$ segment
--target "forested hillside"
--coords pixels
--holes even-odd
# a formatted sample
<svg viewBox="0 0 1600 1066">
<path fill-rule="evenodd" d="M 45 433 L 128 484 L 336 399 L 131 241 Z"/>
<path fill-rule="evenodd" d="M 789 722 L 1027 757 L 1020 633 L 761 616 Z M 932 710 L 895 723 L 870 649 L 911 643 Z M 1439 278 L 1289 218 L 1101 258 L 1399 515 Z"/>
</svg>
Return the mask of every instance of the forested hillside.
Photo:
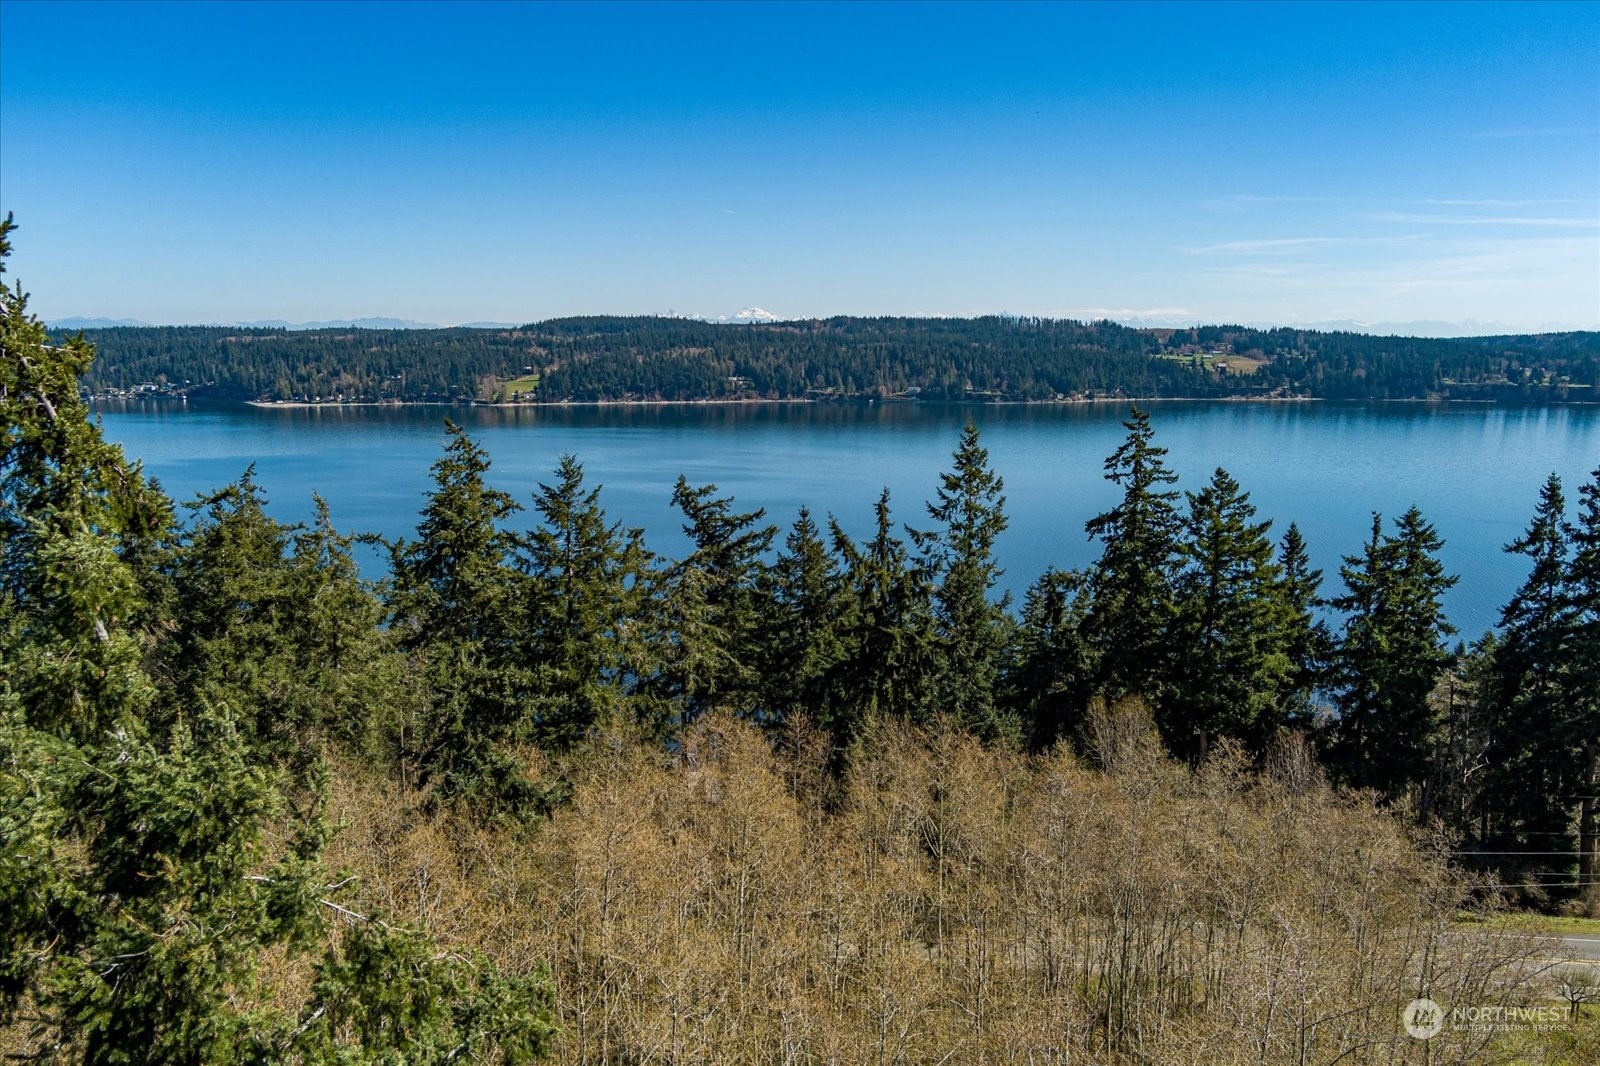
<svg viewBox="0 0 1600 1066">
<path fill-rule="evenodd" d="M 124 327 L 87 332 L 100 355 L 84 380 L 91 392 L 175 392 L 226 399 L 334 402 L 502 400 L 536 402 L 643 400 L 850 398 L 1031 401 L 1091 397 L 1305 396 L 1338 399 L 1487 399 L 1515 402 L 1589 400 L 1600 383 L 1600 333 L 1457 339 L 1424 339 L 1211 326 L 1187 330 L 1136 330 L 1111 323 L 992 317 L 972 319 L 839 318 L 768 324 L 726 325 L 659 317 L 557 319 L 512 330 L 284 330 L 211 327 Z"/>
<path fill-rule="evenodd" d="M 1119 498 L 1087 525 L 1102 554 L 1088 569 L 1041 574 L 1019 606 L 995 597 L 994 541 L 1007 525 L 1003 478 L 970 425 L 925 504 L 897 511 L 885 492 L 866 540 L 802 511 L 782 527 L 710 486 L 679 479 L 672 494 L 693 548 L 673 559 L 607 517 L 603 496 L 569 455 L 527 501 L 495 489 L 490 455 L 449 425 L 414 536 L 386 544 L 388 573 L 368 582 L 325 510 L 307 527 L 276 522 L 250 473 L 179 510 L 97 431 L 77 384 L 94 354 L 83 344 L 51 345 L 18 290 L 5 289 L 0 351 L 0 1053 L 32 1060 L 141 1063 L 764 1062 L 1139 1062 L 1504 1061 L 1504 1034 L 1460 1026 L 1419 1046 L 1398 1025 L 1399 1008 L 1421 993 L 1457 1004 L 1550 1003 L 1536 943 L 1464 932 L 1455 917 L 1518 905 L 1599 912 L 1595 799 L 1600 728 L 1600 469 L 1568 499 L 1553 476 L 1515 551 L 1529 571 L 1494 635 L 1462 648 L 1443 615 L 1439 537 L 1419 512 L 1381 519 L 1329 582 L 1311 568 L 1297 527 L 1276 531 L 1226 470 L 1183 491 L 1147 416 L 1135 407 L 1105 471 Z M 1593 1061 L 1597 1042 L 1582 1031 L 1526 1037 L 1566 1041 L 1567 1061 Z"/>
</svg>

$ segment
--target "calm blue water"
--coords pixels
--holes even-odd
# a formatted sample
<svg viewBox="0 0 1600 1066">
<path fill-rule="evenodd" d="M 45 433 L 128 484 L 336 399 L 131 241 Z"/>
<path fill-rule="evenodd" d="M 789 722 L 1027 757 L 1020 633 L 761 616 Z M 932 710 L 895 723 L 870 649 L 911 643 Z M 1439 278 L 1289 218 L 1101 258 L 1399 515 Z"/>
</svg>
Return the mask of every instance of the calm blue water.
<svg viewBox="0 0 1600 1066">
<path fill-rule="evenodd" d="M 469 428 L 493 459 L 492 482 L 524 502 L 566 451 L 579 456 L 613 518 L 645 528 L 651 548 L 676 556 L 686 548 L 678 514 L 668 506 L 672 485 L 681 472 L 694 484 L 714 482 L 746 510 L 760 506 L 785 527 L 803 503 L 820 517 L 831 512 L 856 536 L 870 532 L 873 501 L 889 486 L 898 519 L 917 525 L 967 418 L 979 423 L 994 466 L 1005 480 L 1011 527 L 997 545 L 1007 586 L 1019 595 L 1046 566 L 1081 567 L 1098 554 L 1082 533 L 1085 520 L 1112 504 L 1116 491 L 1102 480 L 1102 463 L 1123 438 L 1125 410 L 1108 405 L 979 407 L 784 405 L 535 409 L 348 408 L 267 410 L 168 403 L 101 408 L 104 429 L 181 501 L 235 479 L 252 462 L 280 520 L 308 518 L 313 490 L 327 499 L 340 529 L 398 535 L 412 532 L 448 415 Z M 1446 539 L 1445 562 L 1462 580 L 1446 604 L 1462 633 L 1475 636 L 1496 623 L 1499 608 L 1524 577 L 1523 560 L 1500 551 L 1527 524 L 1546 474 L 1560 472 L 1570 498 L 1600 463 L 1600 408 L 1502 408 L 1477 405 L 1158 403 L 1150 405 L 1156 436 L 1186 489 L 1198 489 L 1217 465 L 1230 470 L 1278 532 L 1298 521 L 1333 592 L 1340 556 L 1360 550 L 1374 509 L 1392 517 L 1415 503 Z"/>
</svg>

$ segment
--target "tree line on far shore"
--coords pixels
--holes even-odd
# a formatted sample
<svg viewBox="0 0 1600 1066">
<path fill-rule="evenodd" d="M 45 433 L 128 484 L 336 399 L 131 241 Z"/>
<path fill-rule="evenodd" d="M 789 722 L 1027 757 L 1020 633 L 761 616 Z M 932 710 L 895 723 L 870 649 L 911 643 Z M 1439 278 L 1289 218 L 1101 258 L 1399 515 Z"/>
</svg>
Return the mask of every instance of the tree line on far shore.
<svg viewBox="0 0 1600 1066">
<path fill-rule="evenodd" d="M 94 394 L 174 394 L 230 400 L 321 402 L 561 402 L 765 399 L 910 399 L 946 402 L 1051 400 L 1091 396 L 1184 398 L 1300 396 L 1333 399 L 1463 399 L 1529 403 L 1591 400 L 1600 381 L 1600 335 L 1594 332 L 1457 339 L 1378 337 L 1352 333 L 1214 325 L 1184 329 L 1136 329 L 1111 323 L 989 316 L 971 319 L 839 318 L 735 326 L 661 317 L 563 318 L 512 329 L 308 330 L 220 327 L 115 327 L 86 333 L 100 354 L 83 379 Z"/>
</svg>

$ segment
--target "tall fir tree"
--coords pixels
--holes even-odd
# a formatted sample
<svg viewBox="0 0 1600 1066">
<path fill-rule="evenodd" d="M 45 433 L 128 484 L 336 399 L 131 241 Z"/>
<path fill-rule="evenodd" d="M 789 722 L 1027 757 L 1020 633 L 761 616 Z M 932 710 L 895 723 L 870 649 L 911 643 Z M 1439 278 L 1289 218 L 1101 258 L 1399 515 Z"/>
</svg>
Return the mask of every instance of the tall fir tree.
<svg viewBox="0 0 1600 1066">
<path fill-rule="evenodd" d="M 280 748 L 304 723 L 286 721 L 274 698 L 280 679 L 272 676 L 271 663 L 284 657 L 297 635 L 285 630 L 281 616 L 290 592 L 285 583 L 286 557 L 293 530 L 269 517 L 252 466 L 233 484 L 187 505 L 196 518 L 174 560 L 175 616 L 176 631 L 170 645 L 174 695 L 179 706 L 202 702 L 228 705 L 268 747 Z"/>
<path fill-rule="evenodd" d="M 1315 695 L 1322 686 L 1330 657 L 1333 641 L 1327 625 L 1316 616 L 1323 603 L 1321 596 L 1322 571 L 1312 567 L 1306 542 L 1296 523 L 1290 523 L 1281 541 L 1278 559 L 1280 574 L 1278 594 L 1283 610 L 1285 650 L 1291 664 L 1284 696 L 1287 721 L 1293 727 L 1310 727 L 1313 720 Z"/>
<path fill-rule="evenodd" d="M 1048 570 L 1028 589 L 1002 685 L 1005 703 L 1020 720 L 1026 745 L 1034 751 L 1044 751 L 1059 741 L 1076 739 L 1091 697 L 1096 672 L 1094 659 L 1082 631 L 1088 608 L 1089 577 L 1085 572 Z"/>
<path fill-rule="evenodd" d="M 151 695 L 141 680 L 140 663 L 162 618 L 152 618 L 148 593 L 157 582 L 156 569 L 170 545 L 174 524 L 171 503 L 145 480 L 140 469 L 100 435 L 77 382 L 93 361 L 93 349 L 79 338 L 55 345 L 41 322 L 27 311 L 27 294 L 3 280 L 14 223 L 9 213 L 0 223 L 0 479 L 0 654 L 4 655 L 7 678 L 33 725 L 83 740 L 98 741 L 112 716 L 107 708 L 130 708 Z"/>
<path fill-rule="evenodd" d="M 335 530 L 327 504 L 320 496 L 313 496 L 313 521 L 293 534 L 287 583 L 292 592 L 286 599 L 283 626 L 298 636 L 291 646 L 287 671 L 292 677 L 285 715 L 307 724 L 313 748 L 322 738 L 386 761 L 393 759 L 394 719 L 416 700 L 405 679 L 404 657 L 398 652 L 392 634 L 382 627 L 384 611 L 373 583 L 363 578 L 355 556 L 358 538 Z"/>
<path fill-rule="evenodd" d="M 996 689 L 1002 654 L 1009 635 L 1010 619 L 1006 612 L 1009 596 L 995 603 L 989 596 L 1002 572 L 994 556 L 994 540 L 1007 528 L 1003 480 L 992 470 L 976 426 L 968 422 L 953 457 L 953 470 L 942 474 L 936 500 L 927 504 L 928 516 L 940 525 L 933 530 L 909 532 L 921 567 L 934 587 L 935 616 L 940 640 L 939 691 L 943 708 L 959 726 L 987 741 L 1018 738 L 1018 721 L 996 702 Z"/>
<path fill-rule="evenodd" d="M 1580 489 L 1576 520 L 1565 529 L 1572 547 L 1568 586 L 1573 630 L 1568 655 L 1571 670 L 1570 743 L 1581 761 L 1577 781 L 1579 848 L 1578 880 L 1589 915 L 1600 918 L 1600 467 Z"/>
<path fill-rule="evenodd" d="M 1331 673 L 1337 713 L 1326 742 L 1331 768 L 1346 784 L 1375 789 L 1394 800 L 1402 797 L 1423 780 L 1435 722 L 1429 696 L 1452 657 L 1444 642 L 1455 631 L 1445 619 L 1440 598 L 1458 579 L 1447 575 L 1437 556 L 1443 542 L 1414 506 L 1396 521 L 1393 535 L 1383 535 L 1381 516 L 1374 514 L 1371 537 L 1360 556 L 1346 556 L 1340 573 L 1348 591 L 1330 603 L 1347 617 Z"/>
<path fill-rule="evenodd" d="M 1488 840 L 1501 850 L 1550 851 L 1570 849 L 1574 842 L 1570 835 L 1580 756 L 1571 746 L 1567 728 L 1573 692 L 1570 658 L 1573 649 L 1575 605 L 1568 589 L 1571 549 L 1565 526 L 1565 501 L 1560 478 L 1552 474 L 1541 489 L 1539 504 L 1527 530 L 1505 550 L 1528 557 L 1530 573 L 1501 612 L 1499 640 L 1495 643 L 1489 700 L 1494 722 L 1488 759 L 1491 784 L 1486 792 Z"/>
<path fill-rule="evenodd" d="M 444 797 L 465 796 L 486 807 L 511 809 L 535 798 L 506 744 L 529 737 L 529 671 L 518 646 L 520 576 L 510 563 L 516 540 L 501 525 L 520 508 L 508 494 L 488 486 L 489 458 L 462 428 L 448 421 L 445 453 L 432 467 L 434 486 L 425 503 L 415 540 L 391 543 L 391 579 L 386 600 L 391 624 L 401 647 L 416 659 L 426 691 L 427 709 L 410 749 L 424 782 L 433 783 Z"/>
<path fill-rule="evenodd" d="M 1083 629 L 1100 667 L 1099 687 L 1109 696 L 1140 695 L 1159 703 L 1161 681 L 1170 674 L 1168 635 L 1174 614 L 1173 579 L 1181 520 L 1175 504 L 1179 492 L 1166 488 L 1178 479 L 1164 464 L 1165 448 L 1156 447 L 1148 414 L 1135 407 L 1124 424 L 1129 436 L 1105 462 L 1106 477 L 1124 491 L 1118 506 L 1087 521 L 1086 532 L 1103 544 L 1102 554 L 1092 571 L 1091 605 Z"/>
<path fill-rule="evenodd" d="M 1180 544 L 1183 563 L 1174 585 L 1176 613 L 1171 652 L 1172 671 L 1157 709 L 1157 720 L 1172 751 L 1203 756 L 1211 741 L 1224 736 L 1243 740 L 1259 751 L 1286 721 L 1284 698 L 1292 668 L 1288 652 L 1289 616 L 1281 571 L 1275 561 L 1269 521 L 1256 522 L 1249 496 L 1226 471 L 1218 467 L 1206 488 L 1188 495 L 1189 507 Z"/>
<path fill-rule="evenodd" d="M 346 545 L 331 528 L 324 505 L 318 500 L 318 525 L 313 531 L 287 526 L 269 517 L 252 466 L 238 482 L 188 505 L 197 515 L 173 560 L 174 615 L 168 667 L 172 677 L 167 701 L 174 710 L 199 703 L 228 707 L 259 753 L 280 763 L 301 763 L 320 746 L 329 727 L 347 737 L 362 733 L 360 703 L 388 700 L 393 691 L 369 691 L 361 682 L 376 674 L 381 653 L 376 636 L 378 611 L 360 582 Z"/>
<path fill-rule="evenodd" d="M 716 485 L 693 487 L 680 475 L 671 501 L 685 516 L 684 530 L 694 549 L 667 572 L 659 613 L 665 627 L 663 657 L 658 686 L 677 704 L 680 722 L 712 709 L 726 709 L 741 713 L 752 711 L 759 689 L 759 667 L 766 602 L 765 556 L 776 534 L 776 527 L 762 523 L 766 511 L 736 512 L 731 497 L 718 496 Z"/>
<path fill-rule="evenodd" d="M 599 500 L 601 488 L 585 489 L 583 469 L 573 455 L 560 458 L 555 485 L 541 484 L 532 501 L 542 523 L 521 540 L 518 563 L 528 577 L 524 654 L 530 659 L 537 708 L 535 734 L 541 744 L 561 751 L 602 729 L 626 726 L 630 696 L 636 684 L 640 652 L 636 624 L 648 586 L 648 558 L 641 531 L 609 522 Z"/>
<path fill-rule="evenodd" d="M 766 659 L 763 671 L 762 706 L 780 722 L 802 712 L 834 736 L 847 736 L 851 730 L 837 719 L 842 712 L 835 695 L 838 668 L 846 654 L 845 632 L 852 606 L 846 579 L 808 509 L 802 507 L 771 569 L 771 613 L 767 620 Z"/>
<path fill-rule="evenodd" d="M 875 527 L 872 539 L 861 545 L 854 543 L 836 521 L 830 523 L 831 534 L 849 581 L 854 604 L 847 633 L 847 655 L 839 670 L 845 703 L 840 715 L 847 727 L 842 733 L 853 738 L 880 714 L 923 722 L 936 710 L 937 638 L 933 614 L 932 590 L 921 568 L 914 566 L 907 545 L 895 535 L 889 491 L 884 489 L 874 507 Z"/>
</svg>

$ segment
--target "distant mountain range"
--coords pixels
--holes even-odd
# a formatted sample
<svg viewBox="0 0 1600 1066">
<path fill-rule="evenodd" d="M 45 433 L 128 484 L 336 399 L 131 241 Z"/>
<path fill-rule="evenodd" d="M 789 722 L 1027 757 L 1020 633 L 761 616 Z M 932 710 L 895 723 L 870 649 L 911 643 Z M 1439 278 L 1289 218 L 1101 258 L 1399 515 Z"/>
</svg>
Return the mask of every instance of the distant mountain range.
<svg viewBox="0 0 1600 1066">
<path fill-rule="evenodd" d="M 1600 327 L 1600 322 L 1584 326 L 1566 322 L 1546 322 L 1531 330 L 1503 322 L 1471 319 L 1459 320 L 1404 320 L 1374 321 L 1341 319 L 1313 321 L 1246 321 L 1241 324 L 1254 331 L 1287 328 L 1319 332 L 1344 332 L 1379 337 L 1465 338 L 1495 336 L 1522 336 L 1553 333 L 1592 331 Z M 1107 320 L 1133 328 L 1192 328 L 1204 320 L 1198 318 L 1156 314 L 1150 315 L 1104 313 L 1089 311 L 1064 315 L 1081 321 Z M 1002 313 L 1000 317 L 1028 317 Z"/>
<path fill-rule="evenodd" d="M 1322 332 L 1348 332 L 1379 336 L 1406 336 L 1440 338 L 1463 338 L 1487 336 L 1526 335 L 1530 332 L 1499 321 L 1462 320 L 1458 321 L 1422 320 L 1370 322 L 1346 319 L 1314 322 L 1297 323 L 1295 327 Z M 1581 328 L 1569 325 L 1545 323 L 1537 332 L 1546 333 L 1575 331 Z M 1257 328 L 1273 328 L 1259 323 Z"/>
<path fill-rule="evenodd" d="M 68 317 L 48 321 L 44 324 L 50 329 L 58 331 L 67 331 L 130 327 L 150 327 L 151 323 L 135 319 L 118 319 L 102 317 Z"/>
<path fill-rule="evenodd" d="M 513 329 L 526 324 L 522 322 L 480 321 L 458 323 L 449 328 L 435 323 L 387 317 L 364 317 L 331 320 L 295 322 L 281 319 L 200 323 L 194 325 L 297 330 L 341 329 L 346 328 L 382 330 L 458 328 Z M 148 327 L 153 324 L 139 319 L 76 316 L 46 321 L 47 328 L 59 331 L 91 330 L 124 327 Z M 757 307 L 750 307 L 733 314 L 714 317 L 668 311 L 658 316 L 715 323 L 738 324 L 767 323 L 781 321 L 781 317 Z"/>
<path fill-rule="evenodd" d="M 658 312 L 652 317 L 720 324 L 743 324 L 770 323 L 783 321 L 782 317 L 758 307 L 749 307 L 731 315 L 711 316 L 694 313 L 683 313 L 672 309 L 662 312 Z"/>
</svg>

